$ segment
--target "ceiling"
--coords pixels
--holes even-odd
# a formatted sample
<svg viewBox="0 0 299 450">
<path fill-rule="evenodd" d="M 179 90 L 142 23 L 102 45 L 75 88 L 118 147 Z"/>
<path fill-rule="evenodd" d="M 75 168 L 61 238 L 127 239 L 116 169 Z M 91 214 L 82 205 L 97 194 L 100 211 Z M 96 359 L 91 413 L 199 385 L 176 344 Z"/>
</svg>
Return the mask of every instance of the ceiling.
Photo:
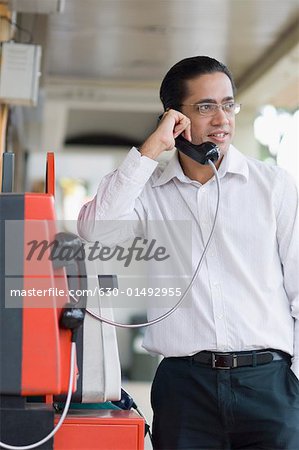
<svg viewBox="0 0 299 450">
<path fill-rule="evenodd" d="M 202 54 L 212 56 L 226 63 L 231 69 L 237 81 L 246 78 L 247 71 L 252 69 L 292 28 L 299 17 L 299 4 L 297 0 L 138 0 L 66 0 L 64 13 L 49 16 L 49 24 L 47 42 L 47 63 L 49 75 L 112 80 L 134 80 L 153 81 L 160 80 L 171 65 L 185 57 Z"/>
<path fill-rule="evenodd" d="M 234 74 L 240 97 L 245 99 L 248 106 L 270 101 L 291 109 L 299 105 L 299 0 L 1 0 L 22 13 L 18 17 L 18 24 L 32 32 L 34 42 L 41 43 L 43 50 L 43 74 L 42 81 L 48 101 L 62 105 L 68 104 L 68 109 L 132 111 L 154 113 L 159 110 L 158 87 L 163 76 L 174 63 L 183 58 L 194 55 L 209 55 L 227 64 Z M 47 117 L 53 125 L 48 135 L 53 132 L 53 128 L 72 128 L 67 118 L 53 107 Z M 21 33 L 23 40 L 29 37 Z"/>
<path fill-rule="evenodd" d="M 246 81 L 247 73 L 255 68 L 292 33 L 299 20 L 299 0 L 123 0 L 65 0 L 64 13 L 50 15 L 47 42 L 47 71 L 50 76 L 57 76 L 122 81 L 127 80 L 153 82 L 160 80 L 172 64 L 185 57 L 201 54 L 212 56 L 226 63 L 232 69 L 238 85 Z"/>
</svg>

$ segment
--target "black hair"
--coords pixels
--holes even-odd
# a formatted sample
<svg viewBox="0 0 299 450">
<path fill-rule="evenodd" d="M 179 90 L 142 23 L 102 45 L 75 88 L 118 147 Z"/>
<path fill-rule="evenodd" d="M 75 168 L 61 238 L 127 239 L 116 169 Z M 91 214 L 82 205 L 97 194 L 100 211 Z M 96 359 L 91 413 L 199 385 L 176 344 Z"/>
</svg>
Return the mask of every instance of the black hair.
<svg viewBox="0 0 299 450">
<path fill-rule="evenodd" d="M 187 85 L 186 81 L 193 79 L 201 75 L 219 72 L 226 74 L 229 78 L 231 82 L 234 94 L 236 91 L 236 87 L 231 73 L 227 67 L 222 63 L 213 58 L 206 56 L 196 56 L 183 59 L 170 68 L 170 69 L 165 76 L 161 84 L 160 91 L 160 98 L 165 111 L 170 108 L 180 110 L 180 106 L 186 97 L 187 95 Z"/>
</svg>

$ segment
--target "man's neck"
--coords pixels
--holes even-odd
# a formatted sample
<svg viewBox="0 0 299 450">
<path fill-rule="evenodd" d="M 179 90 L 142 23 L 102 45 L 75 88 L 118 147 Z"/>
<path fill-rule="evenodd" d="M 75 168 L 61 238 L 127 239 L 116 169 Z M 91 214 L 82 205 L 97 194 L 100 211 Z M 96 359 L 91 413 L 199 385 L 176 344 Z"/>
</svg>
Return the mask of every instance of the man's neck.
<svg viewBox="0 0 299 450">
<path fill-rule="evenodd" d="M 192 180 L 198 181 L 199 183 L 204 184 L 211 179 L 214 175 L 212 168 L 208 165 L 203 165 L 195 161 L 181 152 L 178 152 L 179 161 L 181 165 L 183 172 L 187 176 Z M 224 156 L 220 156 L 222 157 L 215 163 L 216 168 L 218 169 Z"/>
</svg>

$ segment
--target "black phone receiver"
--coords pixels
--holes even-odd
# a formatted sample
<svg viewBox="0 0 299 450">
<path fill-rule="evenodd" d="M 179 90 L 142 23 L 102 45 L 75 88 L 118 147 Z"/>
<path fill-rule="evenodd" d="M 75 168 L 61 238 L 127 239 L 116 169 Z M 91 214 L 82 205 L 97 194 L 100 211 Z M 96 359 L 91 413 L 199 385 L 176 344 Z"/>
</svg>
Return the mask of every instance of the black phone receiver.
<svg viewBox="0 0 299 450">
<path fill-rule="evenodd" d="M 198 145 L 194 144 L 190 142 L 181 135 L 179 135 L 175 140 L 175 144 L 177 149 L 191 158 L 200 164 L 207 165 L 210 159 L 213 163 L 219 159 L 220 155 L 220 151 L 217 145 L 213 143 L 208 141 Z"/>
</svg>

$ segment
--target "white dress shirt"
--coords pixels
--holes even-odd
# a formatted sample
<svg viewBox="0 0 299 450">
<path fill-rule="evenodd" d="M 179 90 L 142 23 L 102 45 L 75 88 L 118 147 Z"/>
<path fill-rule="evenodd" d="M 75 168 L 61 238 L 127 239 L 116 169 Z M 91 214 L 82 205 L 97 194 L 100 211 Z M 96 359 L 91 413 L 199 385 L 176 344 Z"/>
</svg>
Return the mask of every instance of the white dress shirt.
<svg viewBox="0 0 299 450">
<path fill-rule="evenodd" d="M 148 351 L 166 356 L 181 356 L 191 355 L 202 350 L 239 351 L 269 348 L 282 350 L 293 356 L 292 369 L 299 379 L 299 253 L 298 194 L 294 182 L 284 170 L 244 156 L 232 145 L 224 157 L 218 171 L 222 192 L 216 229 L 200 273 L 186 302 L 188 307 L 181 307 L 165 320 L 146 329 L 143 345 Z M 164 169 L 155 161 L 142 155 L 133 147 L 120 167 L 101 181 L 96 197 L 81 209 L 78 222 L 79 233 L 86 241 L 101 240 L 96 234 L 95 220 L 122 219 L 143 221 L 162 220 L 187 220 L 192 222 L 192 266 L 194 271 L 209 235 L 214 219 L 217 191 L 214 177 L 203 185 L 188 178 L 183 172 L 176 153 Z M 167 310 L 151 308 L 148 312 L 149 320 L 161 314 Z M 133 231 L 128 227 L 122 227 L 123 238 L 127 238 Z"/>
</svg>

